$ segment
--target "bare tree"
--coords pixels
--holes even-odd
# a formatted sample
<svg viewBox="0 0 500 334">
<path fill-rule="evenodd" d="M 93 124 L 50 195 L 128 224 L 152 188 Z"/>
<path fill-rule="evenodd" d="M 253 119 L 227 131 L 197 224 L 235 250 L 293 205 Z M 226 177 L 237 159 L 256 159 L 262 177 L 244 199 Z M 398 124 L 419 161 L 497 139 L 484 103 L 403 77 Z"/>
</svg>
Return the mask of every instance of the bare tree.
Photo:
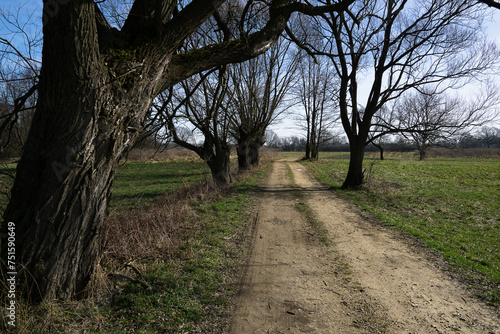
<svg viewBox="0 0 500 334">
<path fill-rule="evenodd" d="M 396 127 L 415 147 L 419 152 L 419 156 L 420 160 L 424 160 L 428 148 L 441 142 L 449 142 L 462 136 L 466 133 L 470 133 L 470 128 L 474 126 L 479 126 L 491 120 L 492 115 L 488 115 L 488 110 L 491 105 L 487 105 L 487 102 L 497 103 L 498 101 L 496 92 L 491 92 L 487 95 L 488 99 L 484 99 L 475 103 L 468 103 L 462 99 L 456 97 L 450 98 L 443 94 L 435 94 L 434 90 L 425 89 L 420 92 L 411 93 L 406 95 L 395 107 L 395 119 L 397 123 Z"/>
<path fill-rule="evenodd" d="M 273 148 L 277 148 L 281 147 L 281 138 L 273 131 L 268 129 L 265 134 L 265 139 L 267 146 Z"/>
<path fill-rule="evenodd" d="M 475 2 L 447 0 L 431 0 L 412 2 L 401 0 L 381 0 L 377 1 L 359 1 L 347 12 L 329 13 L 316 18 L 315 35 L 326 39 L 325 48 L 319 49 L 305 39 L 295 35 L 288 29 L 289 35 L 310 54 L 326 56 L 330 59 L 341 81 L 339 99 L 342 124 L 349 140 L 350 148 L 350 161 L 348 173 L 342 187 L 347 188 L 357 187 L 363 183 L 363 160 L 365 147 L 368 141 L 373 117 L 384 104 L 402 95 L 405 91 L 429 84 L 441 84 L 443 88 L 462 85 L 465 80 L 483 72 L 499 59 L 499 51 L 495 45 L 486 43 L 480 33 L 481 23 L 484 8 Z M 361 78 L 369 78 L 371 86 L 366 101 L 360 101 L 359 83 Z"/>
<path fill-rule="evenodd" d="M 19 157 L 27 137 L 37 98 L 37 86 L 40 63 L 37 59 L 40 55 L 39 50 L 41 43 L 41 31 L 34 21 L 33 13 L 22 19 L 22 13 L 25 5 L 20 5 L 12 9 L 0 9 L 0 21 L 3 28 L 8 31 L 0 39 L 0 102 L 3 106 L 3 110 L 0 116 L 0 149 L 5 153 Z"/>
<path fill-rule="evenodd" d="M 36 89 L 36 78 L 31 77 L 31 72 L 12 73 L 7 80 L 4 69 L 0 69 L 0 76 L 4 78 L 0 80 L 0 105 L 2 105 L 2 111 L 0 115 L 0 130 L 1 138 L 0 136 L 1 156 L 5 158 L 20 157 L 29 131 L 37 98 Z M 22 75 L 17 79 L 12 75 Z"/>
<path fill-rule="evenodd" d="M 231 76 L 231 86 L 234 91 L 232 105 L 233 110 L 232 117 L 232 135 L 237 143 L 238 162 L 240 171 L 247 170 L 250 166 L 259 164 L 259 149 L 265 142 L 265 135 L 267 127 L 287 110 L 291 105 L 286 97 L 291 88 L 296 81 L 296 73 L 298 61 L 298 53 L 292 49 L 293 44 L 283 39 L 279 39 L 268 52 L 250 61 L 232 66 L 230 70 Z"/>
<path fill-rule="evenodd" d="M 213 180 L 219 185 L 226 185 L 231 182 L 230 165 L 230 158 L 231 148 L 229 144 L 230 119 L 229 112 L 230 96 L 228 96 L 229 78 L 226 64 L 219 68 L 204 72 L 187 79 L 163 93 L 158 97 L 150 117 L 153 128 L 162 129 L 166 135 L 171 137 L 175 143 L 196 153 L 206 162 L 212 172 Z M 185 52 L 203 45 L 228 41 L 232 33 L 229 29 L 231 19 L 234 14 L 233 3 L 229 3 L 218 12 L 216 16 L 209 19 L 191 36 L 185 41 L 181 51 Z M 198 143 L 185 136 L 185 130 L 191 128 L 195 137 L 199 137 L 202 142 Z"/>
<path fill-rule="evenodd" d="M 489 148 L 496 143 L 496 142 L 500 136 L 500 129 L 490 126 L 483 126 L 480 130 L 479 137 L 484 143 L 485 144 L 487 148 Z"/>
<path fill-rule="evenodd" d="M 380 160 L 384 160 L 384 147 L 387 143 L 388 135 L 399 133 L 401 132 L 392 128 L 392 125 L 395 124 L 395 113 L 385 104 L 374 117 L 372 126 L 369 135 L 368 139 L 368 143 L 379 149 L 380 155 Z"/>
<path fill-rule="evenodd" d="M 230 123 L 227 106 L 227 83 L 226 68 L 224 67 L 207 76 L 200 74 L 197 82 L 194 77 L 181 83 L 177 90 L 170 105 L 163 103 L 164 109 L 158 111 L 166 114 L 168 131 L 175 143 L 196 153 L 208 164 L 215 182 L 220 185 L 226 185 L 231 182 L 230 167 L 229 123 Z M 181 130 L 191 127 L 194 133 L 199 135 L 202 143 L 196 144 L 187 138 L 183 137 Z M 187 122 L 187 126 L 182 127 Z"/>
<path fill-rule="evenodd" d="M 338 84 L 336 83 L 334 70 L 330 66 L 326 59 L 317 59 L 304 55 L 299 67 L 299 83 L 296 87 L 296 94 L 303 108 L 303 114 L 301 117 L 305 123 L 306 137 L 306 144 L 305 159 L 318 159 L 319 149 L 322 144 L 330 139 L 328 129 L 338 120 L 337 113 L 337 106 L 336 102 L 338 97 L 337 90 Z"/>
<path fill-rule="evenodd" d="M 16 240 L 17 261 L 26 272 L 27 282 L 21 287 L 33 299 L 69 299 L 85 290 L 101 255 L 106 215 L 117 163 L 132 147 L 140 134 L 153 102 L 157 95 L 189 77 L 228 63 L 244 61 L 265 52 L 279 37 L 292 13 L 297 11 L 310 15 L 319 14 L 328 10 L 345 10 L 354 0 L 347 0 L 325 7 L 315 7 L 290 0 L 272 1 L 267 9 L 267 23 L 263 28 L 245 36 L 179 53 L 180 48 L 189 36 L 218 9 L 224 0 L 200 0 L 184 1 L 162 0 L 135 0 L 121 28 L 112 27 L 97 4 L 91 0 L 79 0 L 65 1 L 44 1 L 43 14 L 43 54 L 38 87 L 38 100 L 30 131 L 18 166 L 9 204 L 2 221 L 16 223 L 16 235 L 24 236 Z M 7 257 L 7 224 L 2 224 L 1 258 Z"/>
</svg>

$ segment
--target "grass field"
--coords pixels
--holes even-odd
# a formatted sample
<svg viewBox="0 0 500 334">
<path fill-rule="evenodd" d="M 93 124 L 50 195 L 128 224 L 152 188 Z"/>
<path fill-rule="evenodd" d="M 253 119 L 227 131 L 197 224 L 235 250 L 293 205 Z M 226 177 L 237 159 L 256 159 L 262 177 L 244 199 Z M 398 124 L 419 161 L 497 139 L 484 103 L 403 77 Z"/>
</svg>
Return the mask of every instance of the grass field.
<svg viewBox="0 0 500 334">
<path fill-rule="evenodd" d="M 120 167 L 117 173 L 111 205 L 111 225 L 115 230 L 122 228 L 115 240 L 108 243 L 102 265 L 102 276 L 95 289 L 96 296 L 79 302 L 63 303 L 43 303 L 37 306 L 21 304 L 19 332 L 34 333 L 86 332 L 91 333 L 217 332 L 224 321 L 221 317 L 234 291 L 236 270 L 244 250 L 242 246 L 246 225 L 251 218 L 248 212 L 252 205 L 255 192 L 270 169 L 259 170 L 237 181 L 231 188 L 221 192 L 195 185 L 210 178 L 210 173 L 204 162 L 196 159 L 186 159 L 182 161 L 154 162 L 129 162 Z M 500 306 L 500 160 L 452 158 L 417 161 L 410 154 L 388 155 L 389 159 L 382 161 L 369 159 L 365 161 L 367 183 L 360 191 L 344 191 L 339 189 L 347 172 L 348 156 L 344 153 L 328 153 L 319 162 L 303 162 L 322 182 L 333 187 L 338 194 L 356 203 L 371 213 L 375 219 L 390 227 L 398 229 L 421 240 L 426 246 L 439 252 L 469 282 L 474 291 L 494 305 Z M 132 283 L 128 281 L 111 282 L 106 275 L 117 271 L 141 280 Z M 123 270 L 122 264 L 131 263 L 141 274 Z M 189 194 L 177 195 L 187 188 L 194 188 Z M 300 158 L 302 154 L 292 153 L 287 156 Z M 15 165 L 8 165 L 8 170 L 13 171 Z"/>
<path fill-rule="evenodd" d="M 200 159 L 194 158 L 189 159 L 167 161 L 159 162 L 127 162 L 118 168 L 114 182 L 112 198 L 110 204 L 110 209 L 147 207 L 152 201 L 166 192 L 171 192 L 193 184 L 211 179 L 210 171 L 206 163 Z"/>
<path fill-rule="evenodd" d="M 110 204 L 110 211 L 115 214 L 124 209 L 137 208 L 146 208 L 156 199 L 165 193 L 175 191 L 187 186 L 206 181 L 211 179 L 210 171 L 205 162 L 200 159 L 191 157 L 180 160 L 175 160 L 156 162 L 127 162 L 121 165 L 117 170 L 113 187 L 113 192 Z M 15 174 L 16 164 L 3 164 L 0 169 L 4 173 L 0 175 L 0 197 L 0 208 L 4 209 L 8 202 L 8 190 L 12 183 L 12 178 L 5 174 Z"/>
<path fill-rule="evenodd" d="M 359 191 L 347 191 L 339 189 L 345 177 L 348 165 L 348 159 L 341 155 L 331 155 L 317 162 L 305 162 L 307 166 L 321 182 L 334 188 L 337 193 L 372 213 L 375 219 L 388 226 L 398 229 L 423 241 L 425 246 L 438 251 L 461 276 L 466 278 L 475 292 L 492 304 L 499 306 L 500 302 L 500 159 L 439 158 L 419 161 L 405 155 L 395 155 L 383 161 L 372 159 L 365 159 L 365 171 L 366 185 Z"/>
</svg>

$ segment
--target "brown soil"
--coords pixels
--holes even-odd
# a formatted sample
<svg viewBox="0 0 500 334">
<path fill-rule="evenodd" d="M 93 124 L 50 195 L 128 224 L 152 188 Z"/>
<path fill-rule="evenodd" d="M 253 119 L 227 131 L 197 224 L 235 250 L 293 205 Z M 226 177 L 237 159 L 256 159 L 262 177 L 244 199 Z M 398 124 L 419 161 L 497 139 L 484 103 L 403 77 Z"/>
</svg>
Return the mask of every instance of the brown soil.
<svg viewBox="0 0 500 334">
<path fill-rule="evenodd" d="M 500 316 L 495 310 L 472 298 L 460 284 L 450 278 L 436 265 L 430 262 L 422 252 L 415 250 L 394 233 L 367 221 L 354 206 L 341 199 L 314 180 L 300 163 L 284 160 L 275 163 L 262 193 L 254 232 L 254 242 L 228 333 L 240 334 L 255 333 L 500 333 Z M 317 231 L 304 214 L 297 209 L 298 198 L 297 190 L 301 192 L 315 219 L 321 222 L 332 244 L 328 246 L 321 242 Z M 291 166 L 296 185 L 289 179 L 287 166 Z"/>
</svg>

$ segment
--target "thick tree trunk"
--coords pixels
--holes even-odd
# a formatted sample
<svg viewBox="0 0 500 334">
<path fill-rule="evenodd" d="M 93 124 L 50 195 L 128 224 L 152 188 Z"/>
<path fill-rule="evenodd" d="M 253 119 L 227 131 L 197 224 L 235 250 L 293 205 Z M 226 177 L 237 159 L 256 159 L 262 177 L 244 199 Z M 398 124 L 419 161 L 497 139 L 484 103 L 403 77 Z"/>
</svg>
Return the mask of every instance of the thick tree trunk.
<svg viewBox="0 0 500 334">
<path fill-rule="evenodd" d="M 305 159 L 309 160 L 311 157 L 311 142 L 309 133 L 308 132 L 306 140 L 305 153 Z"/>
<path fill-rule="evenodd" d="M 17 171 L 16 177 L 11 193 L 11 200 L 4 214 L 4 221 L 14 223 L 16 227 L 16 259 L 21 271 L 17 277 L 27 277 L 27 282 L 20 282 L 20 287 L 32 300 L 49 299 L 69 299 L 81 293 L 86 287 L 98 261 L 102 250 L 103 230 L 117 162 L 132 146 L 142 125 L 137 120 L 143 119 L 151 103 L 154 82 L 151 78 L 135 88 L 125 88 L 127 83 L 111 80 L 96 45 L 98 36 L 94 25 L 86 21 L 92 20 L 93 2 L 86 2 L 77 6 L 61 5 L 55 19 L 48 20 L 44 26 L 43 64 L 40 76 L 38 102 L 30 132 Z M 5 242 L 2 242 L 2 256 L 5 256 Z M 7 224 L 1 224 L 4 232 Z"/>
<path fill-rule="evenodd" d="M 349 189 L 356 188 L 362 185 L 364 178 L 363 164 L 365 145 L 365 140 L 359 140 L 357 137 L 357 140 L 350 140 L 350 159 L 348 173 L 346 178 L 341 188 L 344 189 Z"/>
<path fill-rule="evenodd" d="M 263 143 L 262 138 L 258 135 L 254 136 L 240 132 L 240 136 L 238 139 L 237 153 L 238 159 L 239 171 L 242 172 L 247 170 L 251 168 L 251 166 L 257 166 L 260 162 L 260 157 L 259 150 Z"/>
<path fill-rule="evenodd" d="M 218 185 L 223 186 L 230 184 L 232 180 L 230 172 L 230 152 L 229 148 L 222 152 L 217 152 L 217 154 L 212 156 L 207 160 L 206 160 L 209 167 L 211 171 L 213 179 Z"/>
<path fill-rule="evenodd" d="M 250 143 L 249 147 L 250 151 L 250 162 L 252 166 L 256 166 L 259 165 L 260 161 L 260 154 L 259 152 L 260 148 L 263 144 L 263 140 L 259 138 L 254 138 Z"/>
<path fill-rule="evenodd" d="M 311 152 L 311 159 L 314 160 L 318 160 L 319 156 L 319 148 L 317 144 L 316 144 L 314 145 L 313 146 Z"/>
<path fill-rule="evenodd" d="M 427 147 L 420 147 L 419 150 L 419 160 L 421 161 L 425 160 L 427 151 Z"/>
<path fill-rule="evenodd" d="M 421 161 L 425 160 L 426 154 L 426 150 L 420 150 L 419 153 L 419 160 Z"/>
<path fill-rule="evenodd" d="M 236 147 L 238 162 L 239 172 L 243 172 L 249 169 L 250 169 L 252 162 L 251 151 L 250 153 L 251 138 L 248 136 L 242 136 L 240 133 L 240 138 L 238 138 L 237 149 Z"/>
<path fill-rule="evenodd" d="M 12 192 L 12 199 L 5 212 L 4 220 L 15 222 L 17 234 L 16 247 L 18 261 L 28 273 L 20 275 L 34 281 L 28 282 L 30 298 L 68 299 L 80 293 L 86 286 L 100 257 L 104 225 L 116 164 L 124 153 L 128 151 L 137 136 L 135 132 L 123 131 L 129 124 L 125 110 L 130 110 L 146 112 L 148 97 L 134 95 L 144 103 L 131 105 L 130 102 L 117 101 L 116 94 L 109 89 L 94 90 L 93 78 L 79 79 L 79 87 L 72 86 L 71 81 L 61 77 L 59 90 L 45 89 L 54 85 L 46 82 L 56 79 L 54 74 L 45 68 L 40 80 L 39 100 L 35 117 L 23 156 L 18 166 L 16 178 Z"/>
</svg>

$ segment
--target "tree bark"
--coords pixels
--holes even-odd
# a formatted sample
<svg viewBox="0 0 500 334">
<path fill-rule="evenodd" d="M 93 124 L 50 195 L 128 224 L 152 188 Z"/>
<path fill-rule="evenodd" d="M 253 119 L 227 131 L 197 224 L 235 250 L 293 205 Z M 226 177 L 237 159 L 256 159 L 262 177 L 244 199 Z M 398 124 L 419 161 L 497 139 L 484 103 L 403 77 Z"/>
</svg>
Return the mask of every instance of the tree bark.
<svg viewBox="0 0 500 334">
<path fill-rule="evenodd" d="M 316 145 L 313 145 L 311 152 L 311 159 L 314 160 L 318 160 L 319 156 L 319 149 L 318 145 L 314 144 Z"/>
<path fill-rule="evenodd" d="M 253 138 L 250 142 L 249 148 L 250 150 L 250 162 L 252 166 L 256 166 L 259 165 L 260 161 L 260 147 L 262 147 L 264 143 L 261 137 L 259 136 Z"/>
<path fill-rule="evenodd" d="M 425 160 L 426 156 L 427 147 L 426 149 L 426 147 L 422 147 L 420 148 L 419 149 L 419 160 L 421 161 Z"/>
<path fill-rule="evenodd" d="M 239 172 L 243 172 L 250 169 L 251 165 L 251 154 L 250 149 L 251 141 L 251 137 L 245 135 L 241 133 L 241 130 L 240 132 L 236 149 L 237 153 Z"/>
<path fill-rule="evenodd" d="M 357 188 L 363 184 L 364 178 L 363 163 L 365 147 L 365 141 L 357 139 L 355 140 L 350 140 L 350 159 L 348 173 L 344 182 L 341 188 L 344 189 L 353 189 Z"/>
<path fill-rule="evenodd" d="M 232 179 L 230 171 L 230 151 L 228 147 L 227 149 L 222 152 L 218 152 L 218 154 L 211 156 L 207 161 L 207 163 L 210 167 L 213 179 L 217 184 L 221 186 L 225 186 L 231 183 Z"/>
<path fill-rule="evenodd" d="M 251 168 L 251 166 L 257 166 L 260 162 L 260 158 L 259 149 L 264 143 L 262 136 L 259 131 L 259 134 L 251 133 L 246 133 L 241 130 L 238 133 L 238 139 L 237 151 L 239 170 L 241 172 L 245 171 Z"/>
</svg>

